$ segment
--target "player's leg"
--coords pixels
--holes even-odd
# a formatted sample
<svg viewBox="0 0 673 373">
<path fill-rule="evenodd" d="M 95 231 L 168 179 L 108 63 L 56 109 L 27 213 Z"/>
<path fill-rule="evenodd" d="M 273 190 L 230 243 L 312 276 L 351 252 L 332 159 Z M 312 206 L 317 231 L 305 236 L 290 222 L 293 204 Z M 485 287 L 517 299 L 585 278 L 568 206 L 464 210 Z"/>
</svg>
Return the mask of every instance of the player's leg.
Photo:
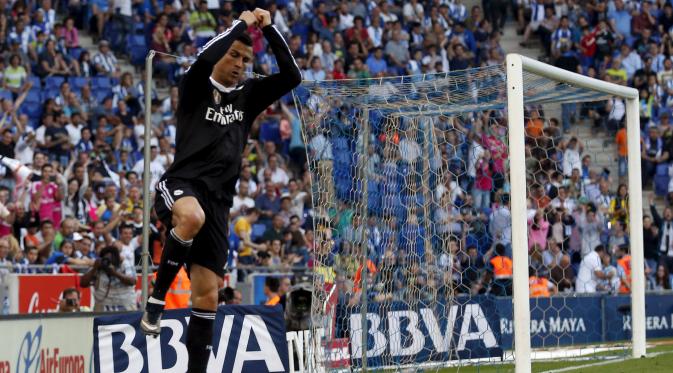
<svg viewBox="0 0 673 373">
<path fill-rule="evenodd" d="M 158 335 L 160 331 L 160 318 L 164 308 L 166 294 L 178 272 L 185 262 L 194 238 L 198 233 L 205 222 L 205 214 L 198 201 L 194 196 L 184 196 L 171 204 L 171 222 L 173 227 L 167 234 L 153 291 L 147 302 L 146 311 L 141 322 L 141 329 L 148 334 Z"/>
<path fill-rule="evenodd" d="M 190 267 L 191 289 L 192 311 L 188 328 L 186 344 L 189 357 L 188 368 L 187 373 L 205 373 L 210 354 L 213 335 L 213 326 L 215 318 L 217 306 L 217 294 L 218 290 L 223 284 L 222 277 L 211 270 L 198 264 L 192 264 Z"/>
</svg>

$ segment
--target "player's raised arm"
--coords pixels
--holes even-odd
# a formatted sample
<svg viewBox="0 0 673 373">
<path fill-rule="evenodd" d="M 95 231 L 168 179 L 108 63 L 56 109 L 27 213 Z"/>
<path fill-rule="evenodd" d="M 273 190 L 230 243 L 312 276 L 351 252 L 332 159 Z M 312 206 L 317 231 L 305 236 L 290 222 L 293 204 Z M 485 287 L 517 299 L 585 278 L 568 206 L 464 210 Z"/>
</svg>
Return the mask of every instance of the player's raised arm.
<svg viewBox="0 0 673 373">
<path fill-rule="evenodd" d="M 231 27 L 213 38 L 204 45 L 195 62 L 188 70 L 183 80 L 181 90 L 185 93 L 180 95 L 181 99 L 180 106 L 189 106 L 194 103 L 199 103 L 201 94 L 207 94 L 210 90 L 203 90 L 204 84 L 207 84 L 209 78 L 215 65 L 227 52 L 235 40 L 244 33 L 249 25 L 257 24 L 257 18 L 253 12 L 247 11 L 243 11 L 238 20 L 234 20 Z"/>
<path fill-rule="evenodd" d="M 279 69 L 279 73 L 254 81 L 251 93 L 253 99 L 249 101 L 251 106 L 249 109 L 256 115 L 265 109 L 271 104 L 289 92 L 301 83 L 301 72 L 294 59 L 286 42 L 279 31 L 271 22 L 271 17 L 269 11 L 258 8 L 253 11 L 258 20 L 258 24 L 261 28 L 265 37 L 272 49 L 277 61 Z"/>
</svg>

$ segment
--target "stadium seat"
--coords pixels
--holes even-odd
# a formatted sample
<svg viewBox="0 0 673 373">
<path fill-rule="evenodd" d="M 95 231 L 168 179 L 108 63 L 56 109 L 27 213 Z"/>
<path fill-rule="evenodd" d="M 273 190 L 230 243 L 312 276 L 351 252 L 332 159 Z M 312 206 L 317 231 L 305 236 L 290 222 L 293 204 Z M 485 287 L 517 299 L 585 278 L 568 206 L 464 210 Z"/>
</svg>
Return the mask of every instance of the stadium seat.
<svg viewBox="0 0 673 373">
<path fill-rule="evenodd" d="M 668 191 L 668 187 L 670 180 L 670 179 L 669 175 L 660 175 L 658 174 L 654 176 L 654 191 L 657 196 L 663 196 L 667 195 Z"/>
<path fill-rule="evenodd" d="M 147 47 L 145 36 L 141 34 L 139 35 L 137 34 L 127 35 L 127 47 L 141 46 L 145 48 Z"/>
<path fill-rule="evenodd" d="M 343 137 L 339 136 L 340 137 L 334 137 L 333 140 L 334 150 L 337 152 L 341 150 L 349 150 L 349 140 L 347 137 Z"/>
<path fill-rule="evenodd" d="M 76 60 L 78 60 L 84 49 L 77 47 L 79 48 L 72 48 L 69 50 L 68 51 L 68 55 L 72 58 Z"/>
<path fill-rule="evenodd" d="M 130 61 L 133 66 L 141 66 L 145 63 L 145 59 L 147 54 L 147 46 L 133 45 L 129 47 Z"/>
<path fill-rule="evenodd" d="M 274 121 L 268 121 L 260 124 L 260 131 L 259 138 L 261 142 L 271 141 L 275 143 L 281 143 L 280 130 L 280 126 L 278 122 Z"/>
<path fill-rule="evenodd" d="M 36 123 L 38 122 L 42 113 L 42 105 L 38 102 L 24 102 L 19 111 L 24 114 L 28 115 L 31 120 Z"/>
<path fill-rule="evenodd" d="M 91 78 L 91 87 L 93 90 L 104 89 L 110 89 L 112 86 L 111 82 L 109 78 L 104 76 L 97 76 Z"/>
<path fill-rule="evenodd" d="M 251 238 L 253 241 L 257 239 L 262 237 L 266 230 L 266 225 L 262 224 L 253 224 L 252 227 Z"/>
<path fill-rule="evenodd" d="M 59 88 L 61 84 L 65 81 L 65 78 L 58 76 L 52 76 L 45 78 L 45 88 L 49 89 L 52 88 Z"/>
<path fill-rule="evenodd" d="M 98 103 L 102 103 L 105 98 L 109 96 L 112 96 L 112 92 L 111 89 L 98 89 L 93 91 L 93 94 L 95 98 Z"/>
<path fill-rule="evenodd" d="M 69 76 L 68 81 L 71 87 L 71 89 L 80 91 L 82 87 L 88 83 L 87 78 L 83 77 L 70 77 Z"/>
<path fill-rule="evenodd" d="M 36 76 L 29 76 L 28 80 L 33 84 L 31 88 L 32 89 L 40 89 L 42 84 L 40 78 Z"/>
<path fill-rule="evenodd" d="M 36 88 L 31 88 L 31 89 L 26 97 L 26 102 L 39 103 L 41 102 L 41 91 L 39 88 L 35 89 Z"/>
<path fill-rule="evenodd" d="M 47 100 L 47 99 L 51 99 L 56 98 L 59 94 L 59 90 L 57 89 L 52 88 L 48 88 L 43 90 L 42 89 L 41 98 L 43 102 Z"/>
<path fill-rule="evenodd" d="M 13 100 L 12 94 L 10 91 L 6 90 L 2 90 L 1 92 L 0 90 L 0 98 L 4 99 Z"/>
</svg>

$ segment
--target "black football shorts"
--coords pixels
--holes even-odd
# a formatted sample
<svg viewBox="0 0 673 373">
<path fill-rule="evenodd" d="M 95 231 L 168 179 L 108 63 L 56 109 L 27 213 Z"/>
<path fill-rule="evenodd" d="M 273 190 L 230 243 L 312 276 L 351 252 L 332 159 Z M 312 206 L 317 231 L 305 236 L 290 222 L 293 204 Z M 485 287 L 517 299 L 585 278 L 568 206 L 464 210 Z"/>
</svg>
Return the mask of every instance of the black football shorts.
<svg viewBox="0 0 673 373">
<path fill-rule="evenodd" d="M 205 223 L 194 239 L 186 261 L 188 268 L 192 263 L 200 265 L 213 271 L 220 277 L 224 277 L 229 248 L 228 237 L 228 218 L 229 208 L 222 199 L 217 198 L 202 184 L 174 178 L 162 179 L 157 183 L 154 207 L 158 217 L 169 230 L 173 228 L 171 211 L 174 204 L 178 199 L 188 196 L 195 197 L 205 213 Z"/>
</svg>

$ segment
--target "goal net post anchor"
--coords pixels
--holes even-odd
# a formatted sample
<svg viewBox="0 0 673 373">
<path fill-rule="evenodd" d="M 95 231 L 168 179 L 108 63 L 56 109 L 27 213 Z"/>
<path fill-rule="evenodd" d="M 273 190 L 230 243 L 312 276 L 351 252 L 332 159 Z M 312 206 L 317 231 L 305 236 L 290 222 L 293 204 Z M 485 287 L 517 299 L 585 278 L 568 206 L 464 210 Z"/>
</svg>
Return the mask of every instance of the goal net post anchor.
<svg viewBox="0 0 673 373">
<path fill-rule="evenodd" d="M 516 54 L 507 54 L 506 59 L 507 108 L 508 114 L 510 150 L 510 166 L 513 263 L 514 350 L 517 373 L 527 373 L 531 371 L 530 314 L 527 274 L 528 265 L 527 240 L 525 167 L 524 132 L 525 117 L 524 106 L 525 87 L 523 73 L 528 72 L 562 83 L 619 97 L 625 100 L 628 161 L 629 220 L 635 224 L 629 224 L 631 262 L 631 301 L 632 357 L 637 358 L 646 356 L 645 299 L 645 284 L 642 223 L 643 215 L 640 152 L 639 94 L 636 89 L 591 78 L 542 63 L 536 60 Z"/>
</svg>

